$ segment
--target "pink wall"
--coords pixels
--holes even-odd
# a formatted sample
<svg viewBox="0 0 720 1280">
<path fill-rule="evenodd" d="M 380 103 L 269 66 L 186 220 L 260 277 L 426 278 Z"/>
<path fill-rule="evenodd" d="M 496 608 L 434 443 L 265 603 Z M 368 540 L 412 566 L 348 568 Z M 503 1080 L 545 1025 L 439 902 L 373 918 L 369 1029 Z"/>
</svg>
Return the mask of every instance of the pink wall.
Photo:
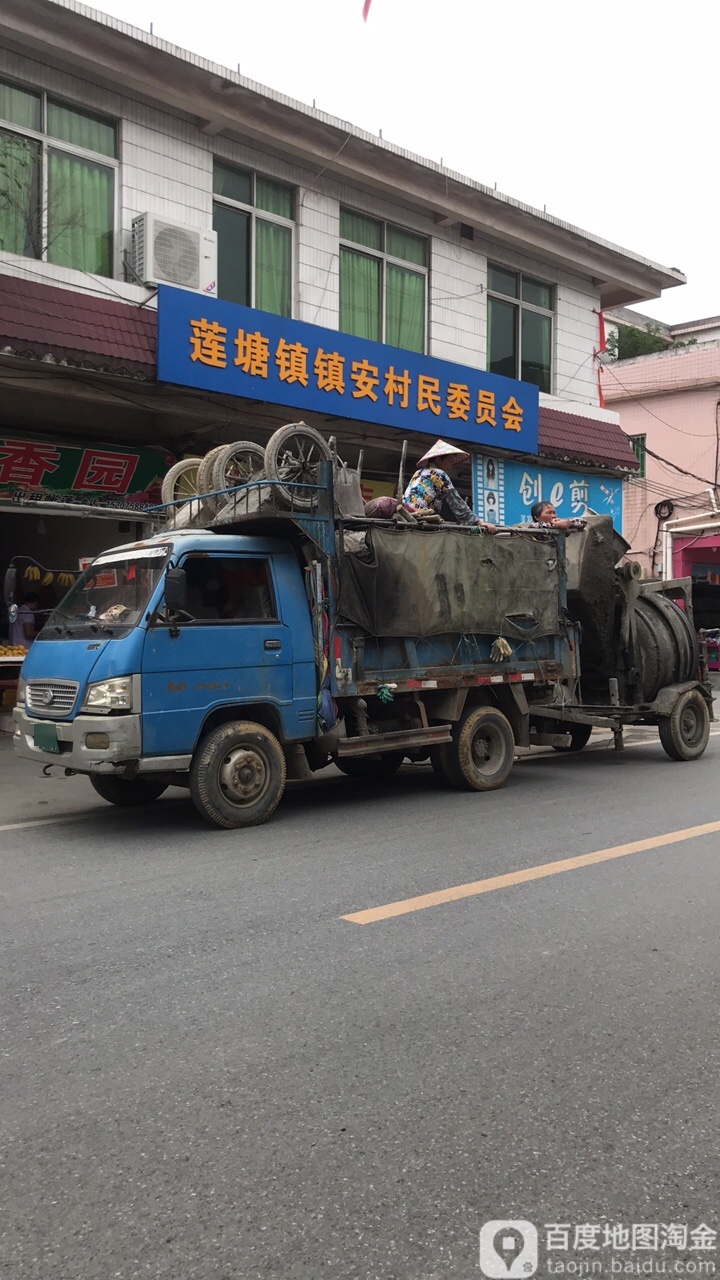
<svg viewBox="0 0 720 1280">
<path fill-rule="evenodd" d="M 720 575 L 720 534 L 709 537 L 701 538 L 691 537 L 675 538 L 673 542 L 673 576 L 678 577 L 691 576 L 693 564 L 701 564 L 714 567 Z"/>
<path fill-rule="evenodd" d="M 720 415 L 720 345 L 711 347 L 687 348 L 605 366 L 602 373 L 602 384 L 608 406 L 619 412 L 621 426 L 628 435 L 645 435 L 647 447 L 667 462 L 646 457 L 646 480 L 629 480 L 624 497 L 624 535 L 647 574 L 661 572 L 662 552 L 654 506 L 663 499 L 675 503 L 674 517 L 701 511 L 711 506 L 707 488 L 715 482 L 718 450 L 718 419 Z M 691 476 L 683 474 L 666 463 L 673 463 Z"/>
</svg>

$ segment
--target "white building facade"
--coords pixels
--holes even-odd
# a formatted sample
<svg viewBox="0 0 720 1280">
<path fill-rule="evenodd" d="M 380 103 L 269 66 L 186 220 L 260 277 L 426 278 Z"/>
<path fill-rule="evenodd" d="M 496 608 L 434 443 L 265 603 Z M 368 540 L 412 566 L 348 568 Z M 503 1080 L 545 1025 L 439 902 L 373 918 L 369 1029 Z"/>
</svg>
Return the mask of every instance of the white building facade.
<svg viewBox="0 0 720 1280">
<path fill-rule="evenodd" d="M 536 385 L 540 394 L 540 454 L 528 459 L 530 481 L 538 492 L 544 465 L 621 477 L 636 465 L 613 412 L 600 405 L 597 358 L 601 310 L 652 298 L 684 277 L 480 184 L 70 0 L 3 0 L 0 17 L 0 523 L 32 508 L 40 489 L 9 485 L 8 438 L 44 441 L 55 449 L 73 442 L 82 454 L 70 496 L 79 501 L 98 471 L 85 445 L 159 447 L 179 458 L 243 437 L 264 444 L 289 413 L 281 406 L 158 383 L 155 361 L 155 282 L 164 279 L 256 310 Z M 389 485 L 396 473 L 403 433 L 361 421 L 349 422 L 308 412 L 306 421 L 338 436 L 346 455 L 363 448 L 368 485 Z M 170 254 L 156 253 L 140 271 L 133 247 L 133 221 L 146 213 L 170 227 Z M 181 251 L 183 229 L 191 241 L 217 237 L 217 259 L 187 264 Z M 90 536 L 86 523 L 83 548 L 93 552 L 123 529 Z M 428 444 L 410 431 L 410 458 Z M 41 559 L 35 535 L 21 539 L 31 555 Z M 16 520 L 7 544 L 18 545 Z"/>
</svg>

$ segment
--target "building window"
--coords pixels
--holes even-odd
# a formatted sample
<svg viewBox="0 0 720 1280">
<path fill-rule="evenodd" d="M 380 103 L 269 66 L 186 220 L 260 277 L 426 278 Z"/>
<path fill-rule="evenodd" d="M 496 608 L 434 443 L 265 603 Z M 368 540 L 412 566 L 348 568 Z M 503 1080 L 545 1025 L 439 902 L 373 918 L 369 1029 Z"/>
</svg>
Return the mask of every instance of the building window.
<svg viewBox="0 0 720 1280">
<path fill-rule="evenodd" d="M 216 160 L 214 164 L 213 190 L 214 194 L 213 225 L 218 237 L 218 295 L 223 299 L 287 317 L 292 315 L 292 283 L 294 192 L 288 185 L 239 169 Z"/>
<path fill-rule="evenodd" d="M 635 454 L 638 464 L 638 472 L 631 478 L 640 479 L 646 478 L 646 434 L 628 437 L 629 442 Z"/>
<path fill-rule="evenodd" d="M 424 237 L 342 207 L 340 213 L 340 331 L 359 337 L 386 343 L 392 346 L 421 353 L 425 351 L 427 282 L 427 241 Z"/>
<path fill-rule="evenodd" d="M 0 80 L 0 250 L 44 260 L 61 266 L 112 277 L 117 157 L 116 123 L 46 95 Z"/>
<path fill-rule="evenodd" d="M 551 286 L 500 266 L 488 264 L 488 350 L 487 367 L 489 372 L 532 383 L 544 392 L 551 393 L 552 385 L 553 292 Z"/>
</svg>

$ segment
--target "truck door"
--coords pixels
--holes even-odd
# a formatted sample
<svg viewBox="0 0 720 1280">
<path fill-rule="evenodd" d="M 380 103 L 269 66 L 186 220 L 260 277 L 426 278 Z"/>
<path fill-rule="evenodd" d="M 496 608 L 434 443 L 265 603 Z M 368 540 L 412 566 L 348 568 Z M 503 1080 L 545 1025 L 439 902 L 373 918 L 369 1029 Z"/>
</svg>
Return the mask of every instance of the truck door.
<svg viewBox="0 0 720 1280">
<path fill-rule="evenodd" d="M 180 561 L 187 578 L 187 616 L 179 616 L 176 629 L 163 619 L 148 631 L 143 656 L 142 689 L 143 755 L 181 755 L 193 751 L 202 722 L 214 707 L 262 701 L 281 706 L 293 703 L 293 648 L 290 628 L 281 621 L 270 559 L 251 555 L 190 552 Z"/>
</svg>

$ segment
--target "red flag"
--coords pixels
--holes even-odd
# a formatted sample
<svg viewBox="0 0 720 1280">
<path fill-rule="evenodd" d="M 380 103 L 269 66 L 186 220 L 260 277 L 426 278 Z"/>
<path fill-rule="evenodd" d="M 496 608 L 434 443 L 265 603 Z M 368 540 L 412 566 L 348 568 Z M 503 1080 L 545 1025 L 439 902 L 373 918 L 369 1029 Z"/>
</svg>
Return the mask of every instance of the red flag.
<svg viewBox="0 0 720 1280">
<path fill-rule="evenodd" d="M 363 9 L 363 21 L 367 21 L 368 16 L 370 9 L 371 4 L 371 0 L 364 0 Z"/>
</svg>

